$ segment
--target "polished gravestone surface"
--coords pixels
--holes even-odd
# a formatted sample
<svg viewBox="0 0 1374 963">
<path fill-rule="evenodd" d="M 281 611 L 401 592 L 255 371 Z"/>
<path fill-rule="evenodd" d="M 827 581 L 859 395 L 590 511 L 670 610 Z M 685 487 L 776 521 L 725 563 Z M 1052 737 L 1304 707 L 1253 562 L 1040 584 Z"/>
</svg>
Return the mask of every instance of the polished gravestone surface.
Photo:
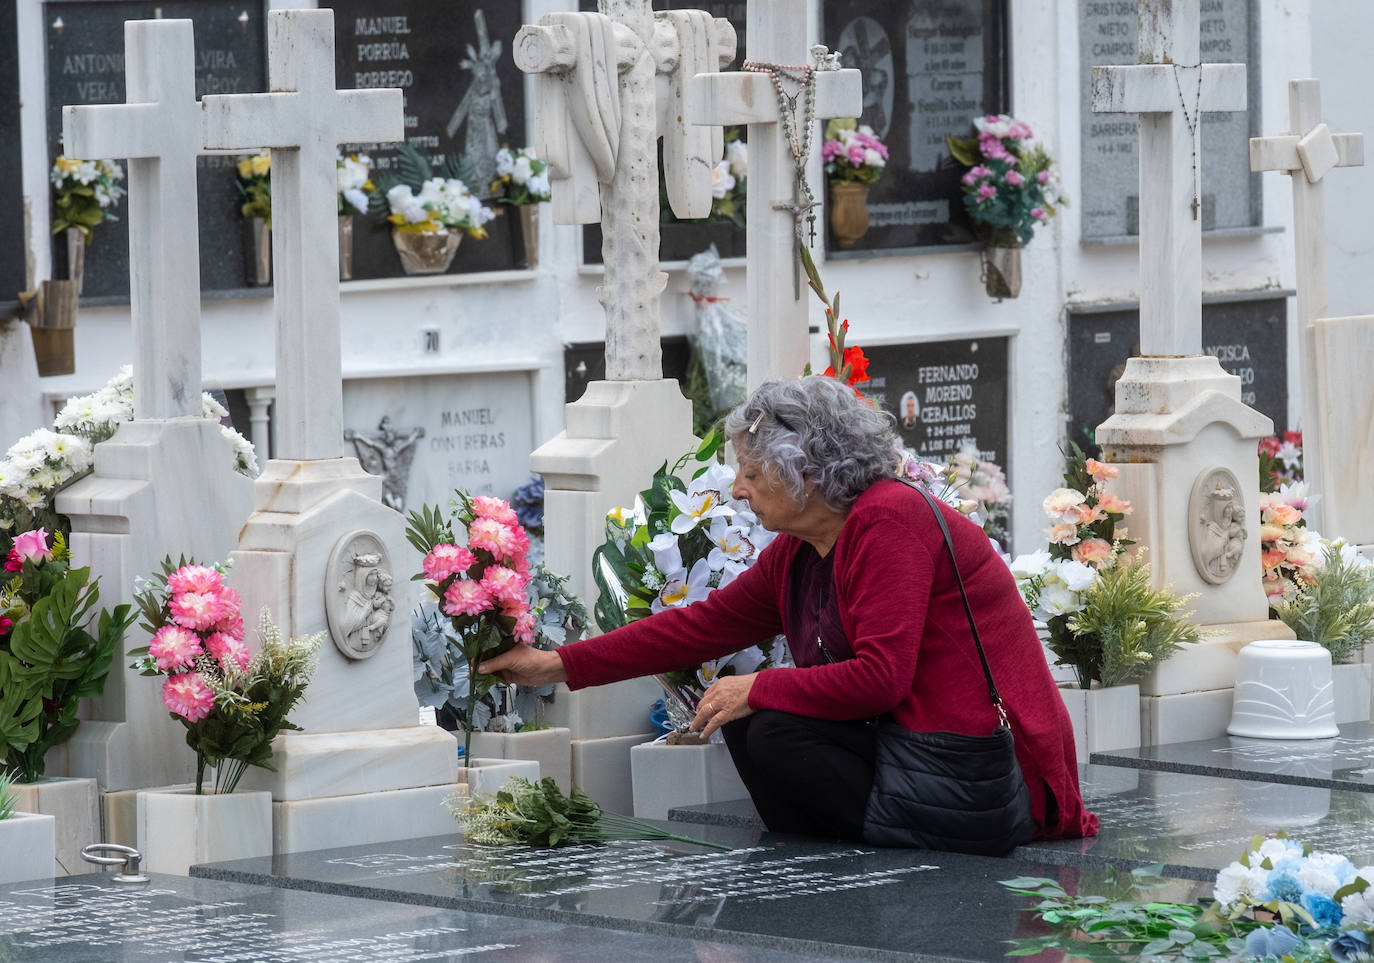
<svg viewBox="0 0 1374 963">
<path fill-rule="evenodd" d="M 0 886 L 0 960 L 28 963 L 103 963 L 114 961 L 228 963 L 413 963 L 474 958 L 495 961 L 594 961 L 640 959 L 675 961 L 723 960 L 774 963 L 798 959 L 826 959 L 765 948 L 743 947 L 461 911 L 203 879 L 156 875 L 144 887 L 114 883 L 112 875 L 93 875 Z"/>
<path fill-rule="evenodd" d="M 1112 766 L 1217 776 L 1229 778 L 1374 793 L 1374 724 L 1365 722 L 1340 725 L 1340 737 L 1328 739 L 1290 740 L 1266 740 L 1231 737 L 1093 754 L 1090 761 Z"/>
<path fill-rule="evenodd" d="M 683 832 L 734 846 L 728 853 L 688 844 L 637 842 L 547 850 L 472 846 L 450 836 L 262 858 L 192 868 L 199 876 L 520 917 L 806 953 L 872 960 L 950 959 L 999 960 L 1011 947 L 1011 940 L 1043 933 L 1027 909 L 1029 901 L 1006 890 L 996 881 L 1025 875 L 1053 877 L 1072 887 L 1092 872 L 1082 868 L 809 840 L 735 828 L 674 823 Z"/>
<path fill-rule="evenodd" d="M 1086 803 L 1102 822 L 1096 838 L 1031 843 L 1014 852 L 1019 858 L 1069 866 L 1103 866 L 1134 867 L 1163 862 L 1168 876 L 1213 881 L 1218 871 L 1240 857 L 1254 837 L 1284 830 L 1293 838 L 1309 843 L 1313 849 L 1344 854 L 1358 866 L 1374 864 L 1374 796 L 1339 789 L 1097 765 L 1082 766 L 1080 779 Z"/>
</svg>

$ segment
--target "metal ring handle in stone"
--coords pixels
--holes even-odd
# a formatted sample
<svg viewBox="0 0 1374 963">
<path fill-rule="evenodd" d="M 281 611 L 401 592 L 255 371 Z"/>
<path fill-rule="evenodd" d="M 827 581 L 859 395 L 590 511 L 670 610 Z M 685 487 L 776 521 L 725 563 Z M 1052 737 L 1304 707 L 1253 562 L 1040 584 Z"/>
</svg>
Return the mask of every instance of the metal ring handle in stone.
<svg viewBox="0 0 1374 963">
<path fill-rule="evenodd" d="M 105 866 L 123 865 L 123 870 L 112 878 L 115 882 L 126 883 L 146 883 L 150 878 L 139 871 L 142 855 L 137 849 L 119 844 L 95 843 L 83 847 L 80 854 L 85 861 L 98 865 Z M 118 853 L 118 856 L 102 856 L 97 854 L 104 852 Z"/>
</svg>

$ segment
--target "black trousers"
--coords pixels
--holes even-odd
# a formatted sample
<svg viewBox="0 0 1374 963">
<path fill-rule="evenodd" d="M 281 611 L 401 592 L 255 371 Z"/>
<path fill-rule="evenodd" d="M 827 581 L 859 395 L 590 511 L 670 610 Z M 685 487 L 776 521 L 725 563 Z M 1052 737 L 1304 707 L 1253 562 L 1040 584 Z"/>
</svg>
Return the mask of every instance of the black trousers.
<svg viewBox="0 0 1374 963">
<path fill-rule="evenodd" d="M 736 767 L 762 819 L 770 831 L 861 841 L 865 810 L 872 785 L 877 730 L 870 720 L 840 721 L 822 720 L 774 710 L 761 710 L 721 727 Z"/>
</svg>

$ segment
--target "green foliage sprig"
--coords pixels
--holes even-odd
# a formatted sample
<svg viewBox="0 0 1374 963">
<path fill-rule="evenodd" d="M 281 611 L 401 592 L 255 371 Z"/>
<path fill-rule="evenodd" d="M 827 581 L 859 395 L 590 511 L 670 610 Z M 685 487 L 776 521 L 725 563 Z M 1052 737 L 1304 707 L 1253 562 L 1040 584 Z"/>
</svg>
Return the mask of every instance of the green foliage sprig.
<svg viewBox="0 0 1374 963">
<path fill-rule="evenodd" d="M 1278 618 L 1295 631 L 1298 638 L 1318 643 L 1330 651 L 1333 663 L 1345 664 L 1374 639 L 1374 566 L 1358 563 L 1349 547 L 1343 552 L 1341 544 L 1328 544 L 1325 548 L 1325 561 L 1321 568 L 1312 573 L 1311 581 L 1299 580 L 1293 599 L 1274 602 L 1273 607 Z"/>
<path fill-rule="evenodd" d="M 731 847 L 670 833 L 650 823 L 604 810 L 575 785 L 565 797 L 551 777 L 545 777 L 537 784 L 519 777 L 512 777 L 494 797 L 452 797 L 445 802 L 460 824 L 467 841 L 483 845 L 520 845 L 552 847 L 626 840 L 670 840 L 691 843 L 729 851 Z"/>
<path fill-rule="evenodd" d="M 28 560 L 0 593 L 0 611 L 16 617 L 8 635 L 0 634 L 0 748 L 4 753 L 3 765 L 25 783 L 43 777 L 47 750 L 69 739 L 79 725 L 77 714 L 80 699 L 102 695 L 115 652 L 136 616 L 128 603 L 91 615 L 99 600 L 99 580 L 91 581 L 89 567 L 72 569 L 65 541 L 59 532 L 53 538 L 51 558 Z"/>
<path fill-rule="evenodd" d="M 13 779 L 11 773 L 6 770 L 0 770 L 0 822 L 12 817 L 16 807 L 16 801 L 13 789 Z"/>
<path fill-rule="evenodd" d="M 1180 610 L 1189 597 L 1180 597 L 1165 589 L 1151 589 L 1149 568 L 1142 558 L 1101 569 L 1097 582 L 1083 593 L 1083 609 L 1070 616 L 1065 644 L 1074 646 L 1075 652 L 1062 652 L 1056 647 L 1055 654 L 1078 667 L 1081 676 L 1086 666 L 1090 678 L 1100 679 L 1102 686 L 1118 685 L 1139 678 L 1184 645 L 1200 641 L 1201 631 Z"/>
<path fill-rule="evenodd" d="M 1264 925 L 1250 920 L 1223 921 L 1211 918 L 1201 905 L 1142 899 L 1114 899 L 1098 895 L 1077 896 L 1069 894 L 1057 881 L 1045 878 L 1019 877 L 999 882 L 1013 892 L 1038 900 L 1028 911 L 1035 912 L 1050 930 L 1049 935 L 1019 939 L 1008 957 L 1033 956 L 1047 950 L 1060 950 L 1068 959 L 1117 960 L 1125 958 L 1197 960 L 1244 957 L 1246 932 Z M 1161 878 L 1162 863 L 1131 870 L 1129 896 L 1143 895 L 1166 884 Z"/>
</svg>

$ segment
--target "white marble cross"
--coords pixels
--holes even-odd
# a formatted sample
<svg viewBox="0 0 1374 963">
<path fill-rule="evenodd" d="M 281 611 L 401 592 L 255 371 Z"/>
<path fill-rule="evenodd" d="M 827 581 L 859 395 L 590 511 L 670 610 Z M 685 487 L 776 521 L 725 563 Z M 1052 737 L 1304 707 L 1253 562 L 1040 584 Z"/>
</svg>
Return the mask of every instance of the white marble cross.
<svg viewBox="0 0 1374 963">
<path fill-rule="evenodd" d="M 1314 78 L 1289 81 L 1290 134 L 1250 139 L 1251 171 L 1280 171 L 1290 175 L 1293 195 L 1300 363 L 1302 372 L 1304 477 L 1314 494 L 1324 492 L 1322 471 L 1329 460 L 1323 457 L 1321 394 L 1312 327 L 1327 314 L 1327 296 L 1323 188 L 1324 175 L 1335 167 L 1363 166 L 1364 158 L 1363 134 L 1333 134 L 1321 118 L 1320 85 Z M 1322 505 L 1314 499 L 1307 512 L 1310 525 L 1320 528 Z"/>
<path fill-rule="evenodd" d="M 749 168 L 747 223 L 748 385 L 751 390 L 767 379 L 799 376 L 809 359 L 808 293 L 797 282 L 796 220 L 788 207 L 795 203 L 795 162 L 783 130 L 776 93 L 767 74 L 753 72 L 732 72 L 698 75 L 688 86 L 685 107 L 689 121 L 705 124 L 748 124 Z M 810 61 L 808 0 L 748 0 L 746 33 L 750 60 L 801 67 Z M 821 71 L 816 78 L 814 112 L 818 125 L 826 118 L 860 116 L 863 96 L 860 70 Z M 811 188 L 819 198 L 823 185 L 817 177 Z M 804 123 L 799 102 L 797 126 L 800 137 Z"/>
<path fill-rule="evenodd" d="M 268 14 L 269 93 L 218 95 L 203 97 L 205 147 L 232 150 L 272 149 L 273 276 L 276 335 L 277 455 L 285 461 L 336 458 L 343 456 L 341 349 L 339 320 L 336 155 L 340 143 L 400 141 L 404 136 L 402 92 L 398 89 L 342 90 L 335 89 L 334 12 L 330 9 L 273 11 Z"/>
<path fill-rule="evenodd" d="M 1199 40 L 1200 5 L 1197 0 L 1141 0 L 1139 7 L 1139 65 L 1092 67 L 1092 100 L 1094 112 L 1139 113 L 1140 190 L 1140 346 L 1144 356 L 1185 356 L 1201 354 L 1201 271 L 1200 152 L 1202 116 L 1205 112 L 1244 111 L 1247 104 L 1246 67 L 1239 64 L 1201 64 Z"/>
<path fill-rule="evenodd" d="M 137 419 L 160 419 L 201 414 L 200 275 L 197 222 L 197 156 L 201 149 L 200 108 L 195 95 L 193 27 L 190 19 L 125 22 L 126 104 L 63 107 L 65 155 L 81 159 L 128 158 L 129 267 L 133 349 L 134 411 Z"/>
<path fill-rule="evenodd" d="M 555 223 L 602 223 L 605 276 L 600 298 L 606 313 L 606 375 L 608 381 L 661 380 L 659 297 L 667 281 L 658 263 L 657 138 L 664 137 L 664 165 L 670 203 L 678 217 L 703 217 L 710 211 L 711 170 L 723 151 L 722 132 L 688 126 L 680 103 L 683 72 L 734 59 L 734 27 L 701 11 L 652 12 L 649 0 L 601 0 L 599 13 L 556 13 L 543 16 L 539 24 L 522 26 L 513 43 L 513 58 L 518 68 L 534 76 L 534 126 L 537 151 L 550 165 Z"/>
</svg>

